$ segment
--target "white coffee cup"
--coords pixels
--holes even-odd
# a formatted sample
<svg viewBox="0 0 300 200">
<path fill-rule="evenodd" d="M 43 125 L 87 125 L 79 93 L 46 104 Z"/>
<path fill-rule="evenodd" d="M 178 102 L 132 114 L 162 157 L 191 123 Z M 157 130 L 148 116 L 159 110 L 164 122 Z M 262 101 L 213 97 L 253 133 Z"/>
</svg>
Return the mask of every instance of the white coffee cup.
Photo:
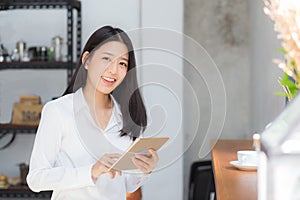
<svg viewBox="0 0 300 200">
<path fill-rule="evenodd" d="M 245 150 L 241 150 L 237 152 L 238 160 L 240 165 L 251 166 L 257 166 L 258 164 L 258 153 L 257 151 Z"/>
</svg>

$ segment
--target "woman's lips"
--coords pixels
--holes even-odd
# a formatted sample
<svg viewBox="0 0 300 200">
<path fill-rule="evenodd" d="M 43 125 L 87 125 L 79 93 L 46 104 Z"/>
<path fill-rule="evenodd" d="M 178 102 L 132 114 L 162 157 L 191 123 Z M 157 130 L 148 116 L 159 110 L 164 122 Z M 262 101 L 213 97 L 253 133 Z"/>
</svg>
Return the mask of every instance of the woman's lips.
<svg viewBox="0 0 300 200">
<path fill-rule="evenodd" d="M 116 83 L 116 79 L 110 77 L 102 76 L 101 77 L 102 81 L 107 85 L 113 85 L 114 83 L 115 81 Z"/>
</svg>

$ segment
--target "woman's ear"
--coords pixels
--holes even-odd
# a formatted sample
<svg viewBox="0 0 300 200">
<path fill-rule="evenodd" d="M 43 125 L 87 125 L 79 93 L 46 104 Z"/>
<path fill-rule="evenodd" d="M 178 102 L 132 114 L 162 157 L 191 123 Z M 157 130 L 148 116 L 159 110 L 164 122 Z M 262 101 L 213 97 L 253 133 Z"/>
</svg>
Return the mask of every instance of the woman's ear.
<svg viewBox="0 0 300 200">
<path fill-rule="evenodd" d="M 87 63 L 84 63 L 88 61 L 87 60 L 89 53 L 88 51 L 85 51 L 82 56 L 82 60 L 81 61 L 84 65 L 85 69 L 88 69 Z"/>
</svg>

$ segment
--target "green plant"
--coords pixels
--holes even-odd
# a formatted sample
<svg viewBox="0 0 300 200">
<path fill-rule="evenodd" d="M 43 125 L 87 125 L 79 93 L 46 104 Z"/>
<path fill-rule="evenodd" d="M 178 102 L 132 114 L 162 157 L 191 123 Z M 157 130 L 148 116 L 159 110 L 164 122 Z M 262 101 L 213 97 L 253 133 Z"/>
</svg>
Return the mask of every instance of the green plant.
<svg viewBox="0 0 300 200">
<path fill-rule="evenodd" d="M 278 33 L 277 37 L 281 40 L 282 48 L 277 49 L 283 53 L 284 53 L 284 60 L 274 59 L 274 62 L 279 65 L 277 66 L 284 71 L 284 76 L 279 79 L 279 82 L 283 88 L 285 92 L 277 92 L 276 94 L 287 97 L 291 101 L 297 94 L 300 89 L 300 6 L 297 0 L 264 0 L 265 6 L 264 10 L 266 15 L 268 15 L 274 22 L 274 30 Z"/>
</svg>

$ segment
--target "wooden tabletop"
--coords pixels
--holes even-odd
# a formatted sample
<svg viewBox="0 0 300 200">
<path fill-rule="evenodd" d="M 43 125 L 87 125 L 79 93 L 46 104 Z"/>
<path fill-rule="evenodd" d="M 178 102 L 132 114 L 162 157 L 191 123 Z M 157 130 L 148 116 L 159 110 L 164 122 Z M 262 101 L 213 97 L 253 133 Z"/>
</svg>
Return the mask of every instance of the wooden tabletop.
<svg viewBox="0 0 300 200">
<path fill-rule="evenodd" d="M 236 154 L 238 150 L 248 150 L 252 149 L 252 141 L 248 140 L 218 140 L 213 148 L 212 153 L 212 159 L 216 190 L 217 199 L 220 200 L 257 200 L 257 171 L 243 171 L 237 169 L 228 162 L 232 161 L 237 160 L 237 154 Z"/>
</svg>

